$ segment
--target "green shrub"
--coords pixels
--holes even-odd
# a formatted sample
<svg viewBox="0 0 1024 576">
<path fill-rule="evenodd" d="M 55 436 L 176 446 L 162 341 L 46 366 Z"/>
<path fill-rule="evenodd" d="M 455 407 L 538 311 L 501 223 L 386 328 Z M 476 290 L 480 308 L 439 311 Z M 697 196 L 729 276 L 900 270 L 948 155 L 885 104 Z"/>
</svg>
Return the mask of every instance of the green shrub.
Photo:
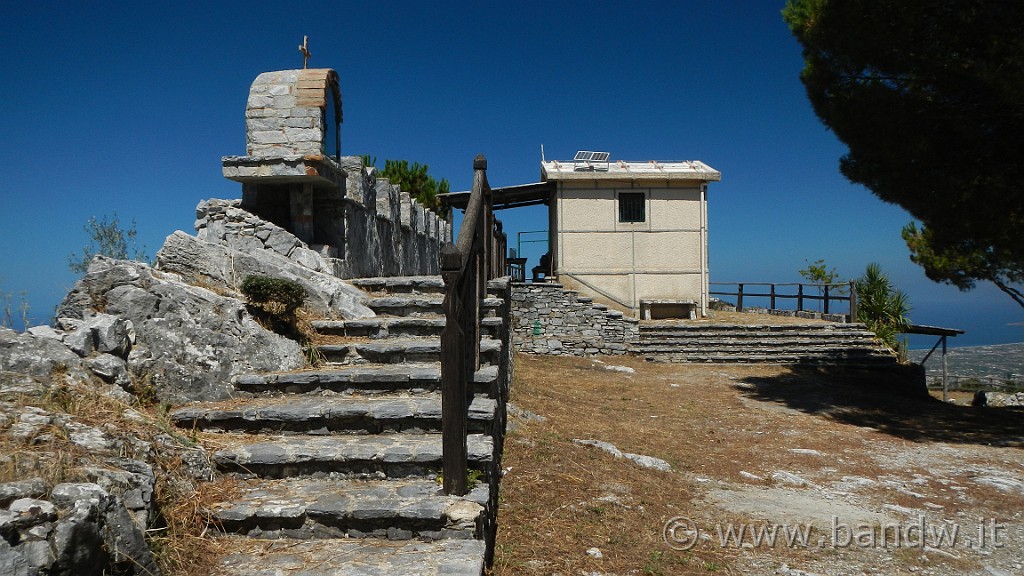
<svg viewBox="0 0 1024 576">
<path fill-rule="evenodd" d="M 250 305 L 280 319 L 287 319 L 293 317 L 295 311 L 303 304 L 306 294 L 302 286 L 296 282 L 283 279 L 253 275 L 245 278 L 240 288 Z"/>
<path fill-rule="evenodd" d="M 864 275 L 855 281 L 858 300 L 858 319 L 876 334 L 877 338 L 901 355 L 905 357 L 905 350 L 901 345 L 898 335 L 906 331 L 909 324 L 907 315 L 911 309 L 907 295 L 893 286 L 890 280 L 877 263 L 871 263 L 867 267 Z"/>
<path fill-rule="evenodd" d="M 248 301 L 250 311 L 256 320 L 267 329 L 290 338 L 301 338 L 296 311 L 303 303 L 306 294 L 302 286 L 293 281 L 270 277 L 253 275 L 245 278 L 240 288 Z"/>
</svg>

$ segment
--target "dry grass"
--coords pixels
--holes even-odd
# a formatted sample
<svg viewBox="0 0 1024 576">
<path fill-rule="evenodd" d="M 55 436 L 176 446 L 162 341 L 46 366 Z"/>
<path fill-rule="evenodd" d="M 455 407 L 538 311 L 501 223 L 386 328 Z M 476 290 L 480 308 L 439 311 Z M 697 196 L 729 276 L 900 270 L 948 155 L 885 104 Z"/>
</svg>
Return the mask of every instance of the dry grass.
<svg viewBox="0 0 1024 576">
<path fill-rule="evenodd" d="M 705 527 L 722 522 L 754 522 L 764 520 L 730 513 L 708 501 L 712 488 L 763 490 L 774 485 L 772 471 L 785 470 L 823 484 L 843 476 L 878 478 L 927 476 L 933 463 L 886 459 L 927 442 L 978 445 L 1024 436 L 1024 420 L 1019 412 L 983 413 L 893 391 L 893 376 L 782 367 L 648 364 L 633 358 L 602 358 L 602 362 L 635 368 L 634 375 L 611 370 L 589 359 L 519 355 L 511 400 L 514 405 L 546 417 L 547 421 L 522 421 L 507 437 L 503 465 L 509 471 L 502 481 L 496 558 L 493 574 L 661 574 L 748 573 L 751 551 L 703 540 L 688 552 L 673 551 L 662 540 L 662 528 L 669 517 L 684 516 Z M 572 444 L 574 438 L 604 440 L 624 451 L 659 457 L 671 463 L 673 472 L 651 471 L 593 448 Z M 844 559 L 848 551 L 784 548 L 758 550 L 769 573 L 783 561 L 791 565 L 822 560 L 825 554 Z M 971 489 L 988 513 L 1020 508 L 1021 498 L 979 486 Z M 963 509 L 956 492 L 936 488 L 928 500 L 949 510 Z M 921 499 L 877 488 L 878 498 L 897 506 L 920 507 Z M 902 568 L 926 567 L 916 555 L 895 555 Z M 601 550 L 601 559 L 586 554 L 591 547 Z M 952 479 L 970 480 L 968 471 Z M 947 569 L 960 565 L 948 559 Z"/>
<path fill-rule="evenodd" d="M 706 457 L 694 458 L 694 446 L 706 444 L 707 436 L 678 435 L 679 430 L 692 431 L 694 419 L 700 418 L 698 404 L 674 387 L 670 370 L 631 358 L 615 358 L 614 364 L 633 367 L 644 374 L 642 378 L 608 370 L 590 360 L 519 356 L 512 403 L 548 418 L 545 422 L 528 422 L 508 435 L 503 465 L 511 469 L 503 480 L 495 574 L 608 572 L 623 573 L 639 569 L 651 574 L 715 570 L 729 560 L 719 550 L 699 549 L 687 554 L 670 550 L 662 543 L 661 528 L 667 517 L 694 514 L 698 511 L 692 501 L 699 491 L 685 475 L 647 470 L 593 448 L 572 444 L 573 438 L 609 441 L 622 450 L 666 459 L 677 470 L 696 470 Z M 594 546 L 603 552 L 600 560 L 585 553 Z M 700 387 L 702 376 L 689 384 Z"/>
<path fill-rule="evenodd" d="M 231 478 L 221 478 L 212 482 L 203 482 L 191 490 L 167 481 L 158 484 L 157 498 L 163 503 L 162 514 L 163 526 L 150 532 L 149 538 L 150 546 L 155 552 L 163 574 L 170 576 L 187 576 L 210 573 L 224 551 L 220 542 L 215 536 L 216 527 L 211 525 L 205 512 L 213 504 L 237 497 L 238 493 L 237 481 Z"/>
<path fill-rule="evenodd" d="M 231 479 L 199 484 L 186 472 L 182 457 L 184 451 L 197 450 L 170 422 L 166 406 L 124 402 L 96 392 L 97 383 L 65 382 L 64 374 L 54 373 L 43 395 L 4 395 L 0 400 L 12 404 L 7 413 L 14 415 L 36 408 L 53 417 L 51 422 L 36 432 L 29 441 L 20 441 L 5 433 L 13 422 L 8 422 L 0 432 L 0 483 L 41 477 L 48 491 L 62 482 L 91 482 L 87 468 L 109 466 L 105 460 L 113 455 L 155 463 L 157 482 L 155 488 L 158 516 L 150 520 L 146 535 L 163 573 L 173 576 L 206 573 L 220 552 L 202 511 L 209 503 L 221 500 L 234 489 Z M 85 425 L 104 431 L 117 442 L 112 451 L 99 452 L 85 448 L 73 442 L 66 422 Z M 177 446 L 171 447 L 166 444 L 167 435 L 178 439 Z"/>
</svg>

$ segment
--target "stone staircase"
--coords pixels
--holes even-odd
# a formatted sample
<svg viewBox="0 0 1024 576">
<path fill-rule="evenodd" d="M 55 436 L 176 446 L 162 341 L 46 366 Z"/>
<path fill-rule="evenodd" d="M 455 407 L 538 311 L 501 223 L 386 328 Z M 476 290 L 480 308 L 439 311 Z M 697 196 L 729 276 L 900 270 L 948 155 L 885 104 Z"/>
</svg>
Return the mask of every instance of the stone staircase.
<svg viewBox="0 0 1024 576">
<path fill-rule="evenodd" d="M 315 370 L 242 376 L 233 383 L 241 399 L 183 407 L 171 414 L 178 427 L 220 432 L 221 448 L 211 456 L 219 473 L 239 478 L 238 495 L 209 507 L 209 518 L 229 538 L 255 537 L 267 541 L 258 553 L 236 553 L 225 557 L 221 569 L 228 574 L 412 574 L 481 574 L 492 557 L 510 358 L 508 335 L 508 283 L 488 285 L 494 295 L 483 300 L 481 367 L 475 374 L 468 418 L 468 463 L 475 485 L 465 497 L 444 496 L 438 477 L 441 467 L 440 335 L 445 323 L 441 313 L 443 283 L 436 277 L 359 279 L 351 282 L 369 293 L 366 303 L 379 316 L 345 321 L 313 321 L 313 329 L 335 343 L 318 346 L 325 363 Z"/>
<path fill-rule="evenodd" d="M 806 364 L 871 367 L 896 364 L 897 358 L 890 349 L 876 341 L 874 334 L 862 324 L 815 323 L 784 325 L 745 325 L 672 322 L 641 322 L 638 342 L 633 347 L 633 351 L 650 361 L 675 362 Z"/>
</svg>

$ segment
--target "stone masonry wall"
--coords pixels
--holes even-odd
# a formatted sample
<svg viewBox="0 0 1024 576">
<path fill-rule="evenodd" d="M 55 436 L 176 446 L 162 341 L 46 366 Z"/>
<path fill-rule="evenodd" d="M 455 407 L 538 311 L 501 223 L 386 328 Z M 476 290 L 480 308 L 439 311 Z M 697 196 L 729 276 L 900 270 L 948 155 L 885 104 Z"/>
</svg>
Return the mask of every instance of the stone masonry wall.
<svg viewBox="0 0 1024 576">
<path fill-rule="evenodd" d="M 269 157 L 276 158 L 289 155 L 323 154 L 323 145 L 327 131 L 336 130 L 341 121 L 339 108 L 335 109 L 337 116 L 333 118 L 323 118 L 327 113 L 327 98 L 331 98 L 340 105 L 340 93 L 336 71 L 328 69 L 306 69 L 268 72 L 260 74 L 252 84 L 246 108 L 247 155 L 255 157 Z"/>
<path fill-rule="evenodd" d="M 512 291 L 513 343 L 518 351 L 537 354 L 564 355 L 624 355 L 639 336 L 638 321 L 602 304 L 594 304 L 590 298 L 580 297 L 576 291 L 565 290 L 561 284 L 545 283 L 514 283 Z M 539 334 L 535 334 L 535 327 L 539 329 Z"/>
<path fill-rule="evenodd" d="M 373 171 L 365 168 L 359 157 L 342 157 L 340 167 L 346 174 L 341 228 L 346 241 L 340 246 L 307 245 L 287 230 L 242 208 L 242 201 L 213 199 L 203 201 L 197 206 L 195 226 L 199 239 L 224 244 L 247 253 L 266 249 L 277 253 L 315 271 L 331 274 L 341 278 L 384 276 L 428 275 L 439 273 L 439 254 L 441 245 L 450 238 L 450 224 L 384 179 L 375 178 Z"/>
<path fill-rule="evenodd" d="M 343 259 L 337 263 L 334 274 L 342 278 L 385 276 L 429 275 L 439 274 L 440 247 L 451 237 L 451 225 L 447 220 L 425 207 L 385 179 L 377 179 L 375 169 L 364 167 L 361 157 L 341 157 L 340 166 L 346 174 L 345 205 L 346 239 Z"/>
</svg>

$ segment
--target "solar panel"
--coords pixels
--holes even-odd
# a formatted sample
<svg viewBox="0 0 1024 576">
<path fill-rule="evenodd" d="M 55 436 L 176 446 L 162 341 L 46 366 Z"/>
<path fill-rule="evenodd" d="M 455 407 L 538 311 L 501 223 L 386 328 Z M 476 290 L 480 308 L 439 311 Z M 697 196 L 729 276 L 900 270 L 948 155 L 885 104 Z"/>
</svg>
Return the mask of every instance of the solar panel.
<svg viewBox="0 0 1024 576">
<path fill-rule="evenodd" d="M 573 159 L 574 163 L 574 170 L 601 170 L 603 171 L 608 169 L 608 160 L 610 156 L 610 152 L 578 151 Z M 603 163 L 605 166 L 595 166 L 594 163 Z"/>
</svg>

